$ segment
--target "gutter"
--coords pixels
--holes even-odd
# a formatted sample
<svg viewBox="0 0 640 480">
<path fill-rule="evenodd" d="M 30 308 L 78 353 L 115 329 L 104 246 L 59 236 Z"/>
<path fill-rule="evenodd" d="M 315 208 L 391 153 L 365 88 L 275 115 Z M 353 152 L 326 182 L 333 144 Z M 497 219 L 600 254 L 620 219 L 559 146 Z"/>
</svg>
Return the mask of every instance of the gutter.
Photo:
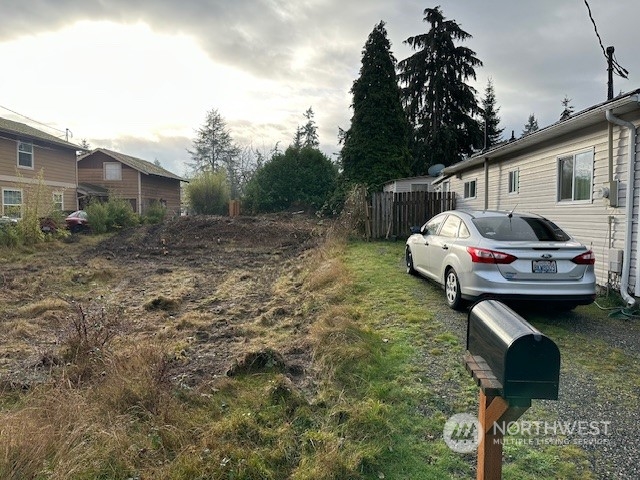
<svg viewBox="0 0 640 480">
<path fill-rule="evenodd" d="M 636 305 L 636 300 L 628 293 L 629 283 L 632 240 L 633 216 L 633 206 L 634 200 L 633 196 L 635 179 L 636 145 L 637 139 L 636 128 L 633 123 L 623 120 L 613 115 L 613 109 L 608 109 L 605 115 L 608 122 L 628 129 L 629 133 L 628 152 L 628 171 L 626 201 L 626 222 L 622 274 L 620 289 L 620 294 L 627 303 L 628 308 Z M 636 251 L 636 281 L 634 293 L 637 296 L 640 285 L 640 251 Z"/>
</svg>

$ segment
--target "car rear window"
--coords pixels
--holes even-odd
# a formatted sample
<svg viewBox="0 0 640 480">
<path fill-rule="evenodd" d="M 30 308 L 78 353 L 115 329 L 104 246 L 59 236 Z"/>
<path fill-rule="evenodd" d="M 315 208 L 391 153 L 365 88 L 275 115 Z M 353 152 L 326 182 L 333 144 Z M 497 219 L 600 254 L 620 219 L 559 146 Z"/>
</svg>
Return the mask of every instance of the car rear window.
<svg viewBox="0 0 640 480">
<path fill-rule="evenodd" d="M 571 238 L 565 232 L 552 222 L 544 218 L 526 217 L 504 217 L 493 217 L 475 218 L 473 222 L 482 236 L 495 240 L 508 241 L 567 241 Z"/>
</svg>

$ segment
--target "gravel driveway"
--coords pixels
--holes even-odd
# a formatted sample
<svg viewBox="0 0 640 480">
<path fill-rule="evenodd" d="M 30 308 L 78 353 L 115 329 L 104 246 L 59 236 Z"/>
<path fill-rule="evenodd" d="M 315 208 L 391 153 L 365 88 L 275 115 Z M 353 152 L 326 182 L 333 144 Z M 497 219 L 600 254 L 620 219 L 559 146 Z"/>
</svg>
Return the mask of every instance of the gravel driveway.
<svg viewBox="0 0 640 480">
<path fill-rule="evenodd" d="M 585 436 L 566 435 L 565 441 L 579 446 L 587 452 L 595 476 L 600 479 L 640 479 L 640 399 L 640 385 L 632 386 L 633 399 L 613 391 L 606 400 L 598 396 L 590 378 L 572 356 L 572 352 L 561 349 L 562 360 L 559 401 L 534 400 L 534 405 L 539 404 L 549 412 L 549 417 L 561 422 L 598 422 L 599 428 L 608 428 L 608 435 L 595 436 L 596 444 L 584 444 Z M 573 312 L 560 315 L 547 314 L 544 322 L 565 329 L 569 335 L 578 335 L 581 342 L 602 341 L 632 357 L 640 369 L 640 318 L 609 317 L 609 311 L 602 311 L 601 315 L 586 312 L 579 308 Z M 466 331 L 467 313 L 455 312 L 443 306 L 435 306 L 435 318 L 459 337 L 462 345 L 466 345 Z M 520 315 L 527 319 L 532 317 L 527 311 L 519 311 Z M 544 334 L 544 324 L 539 327 Z M 594 442 L 593 436 L 587 441 Z M 543 314 L 537 312 L 538 319 Z"/>
</svg>

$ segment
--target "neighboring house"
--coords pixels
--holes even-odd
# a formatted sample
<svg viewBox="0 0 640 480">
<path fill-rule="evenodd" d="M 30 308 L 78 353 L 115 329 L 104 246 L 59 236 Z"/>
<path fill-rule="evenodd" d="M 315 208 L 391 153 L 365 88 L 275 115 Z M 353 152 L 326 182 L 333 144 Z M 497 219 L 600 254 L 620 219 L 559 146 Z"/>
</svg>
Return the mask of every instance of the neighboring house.
<svg viewBox="0 0 640 480">
<path fill-rule="evenodd" d="M 420 176 L 418 177 L 412 177 L 392 180 L 387 182 L 383 185 L 383 191 L 385 192 L 400 193 L 422 191 L 435 191 L 431 184 L 437 178 L 433 176 Z"/>
<path fill-rule="evenodd" d="M 76 152 L 79 147 L 66 141 L 24 124 L 0 118 L 0 196 L 1 215 L 21 219 L 27 207 L 37 208 L 38 216 L 45 216 L 53 209 L 64 211 L 71 211 L 77 208 L 76 187 L 77 183 Z"/>
<path fill-rule="evenodd" d="M 640 229 L 639 206 L 640 186 L 637 128 L 640 123 L 640 90 L 635 90 L 572 115 L 569 119 L 556 123 L 519 139 L 504 143 L 444 169 L 433 185 L 442 190 L 456 192 L 456 208 L 490 209 L 528 211 L 540 214 L 554 221 L 578 240 L 591 247 L 596 256 L 596 273 L 599 284 L 616 287 L 629 305 L 635 303 L 635 297 L 640 297 Z"/>
<path fill-rule="evenodd" d="M 113 195 L 129 201 L 136 213 L 143 214 L 153 202 L 159 202 L 166 207 L 169 214 L 176 215 L 180 213 L 180 191 L 181 183 L 187 180 L 147 161 L 103 148 L 99 148 L 78 157 L 78 187 L 81 205 L 85 205 L 90 198 L 98 197 L 103 199 Z"/>
</svg>

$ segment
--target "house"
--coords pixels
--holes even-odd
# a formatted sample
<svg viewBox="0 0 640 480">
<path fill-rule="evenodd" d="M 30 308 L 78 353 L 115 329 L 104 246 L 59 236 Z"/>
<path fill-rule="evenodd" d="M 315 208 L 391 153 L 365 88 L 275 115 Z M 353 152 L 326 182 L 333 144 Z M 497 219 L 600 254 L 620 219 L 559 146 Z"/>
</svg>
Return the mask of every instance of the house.
<svg viewBox="0 0 640 480">
<path fill-rule="evenodd" d="M 432 182 L 437 178 L 434 176 L 419 176 L 417 177 L 412 177 L 390 180 L 383 185 L 383 192 L 400 193 L 422 191 L 433 191 Z"/>
<path fill-rule="evenodd" d="M 596 255 L 596 273 L 599 284 L 616 287 L 628 304 L 633 306 L 640 295 L 640 220 L 639 216 L 640 174 L 636 174 L 638 145 L 637 129 L 640 124 L 640 89 L 598 104 L 531 134 L 499 145 L 445 168 L 433 185 L 441 191 L 456 192 L 456 208 L 492 209 L 530 211 L 543 215 L 560 225 L 575 238 L 590 247 Z"/>
<path fill-rule="evenodd" d="M 144 214 L 147 208 L 154 202 L 159 202 L 166 207 L 169 214 L 176 215 L 180 213 L 180 193 L 181 182 L 188 181 L 150 162 L 141 159 L 103 148 L 99 148 L 78 157 L 78 189 L 81 206 L 85 205 L 91 197 L 106 198 L 110 196 L 115 196 L 128 200 L 131 204 L 134 211 L 140 214 Z"/>
<path fill-rule="evenodd" d="M 16 218 L 22 218 L 28 205 L 36 209 L 39 216 L 46 216 L 51 209 L 70 211 L 77 209 L 77 196 L 76 192 L 77 180 L 76 153 L 78 146 L 25 124 L 6 119 L 0 117 L 0 165 L 1 215 Z"/>
</svg>

